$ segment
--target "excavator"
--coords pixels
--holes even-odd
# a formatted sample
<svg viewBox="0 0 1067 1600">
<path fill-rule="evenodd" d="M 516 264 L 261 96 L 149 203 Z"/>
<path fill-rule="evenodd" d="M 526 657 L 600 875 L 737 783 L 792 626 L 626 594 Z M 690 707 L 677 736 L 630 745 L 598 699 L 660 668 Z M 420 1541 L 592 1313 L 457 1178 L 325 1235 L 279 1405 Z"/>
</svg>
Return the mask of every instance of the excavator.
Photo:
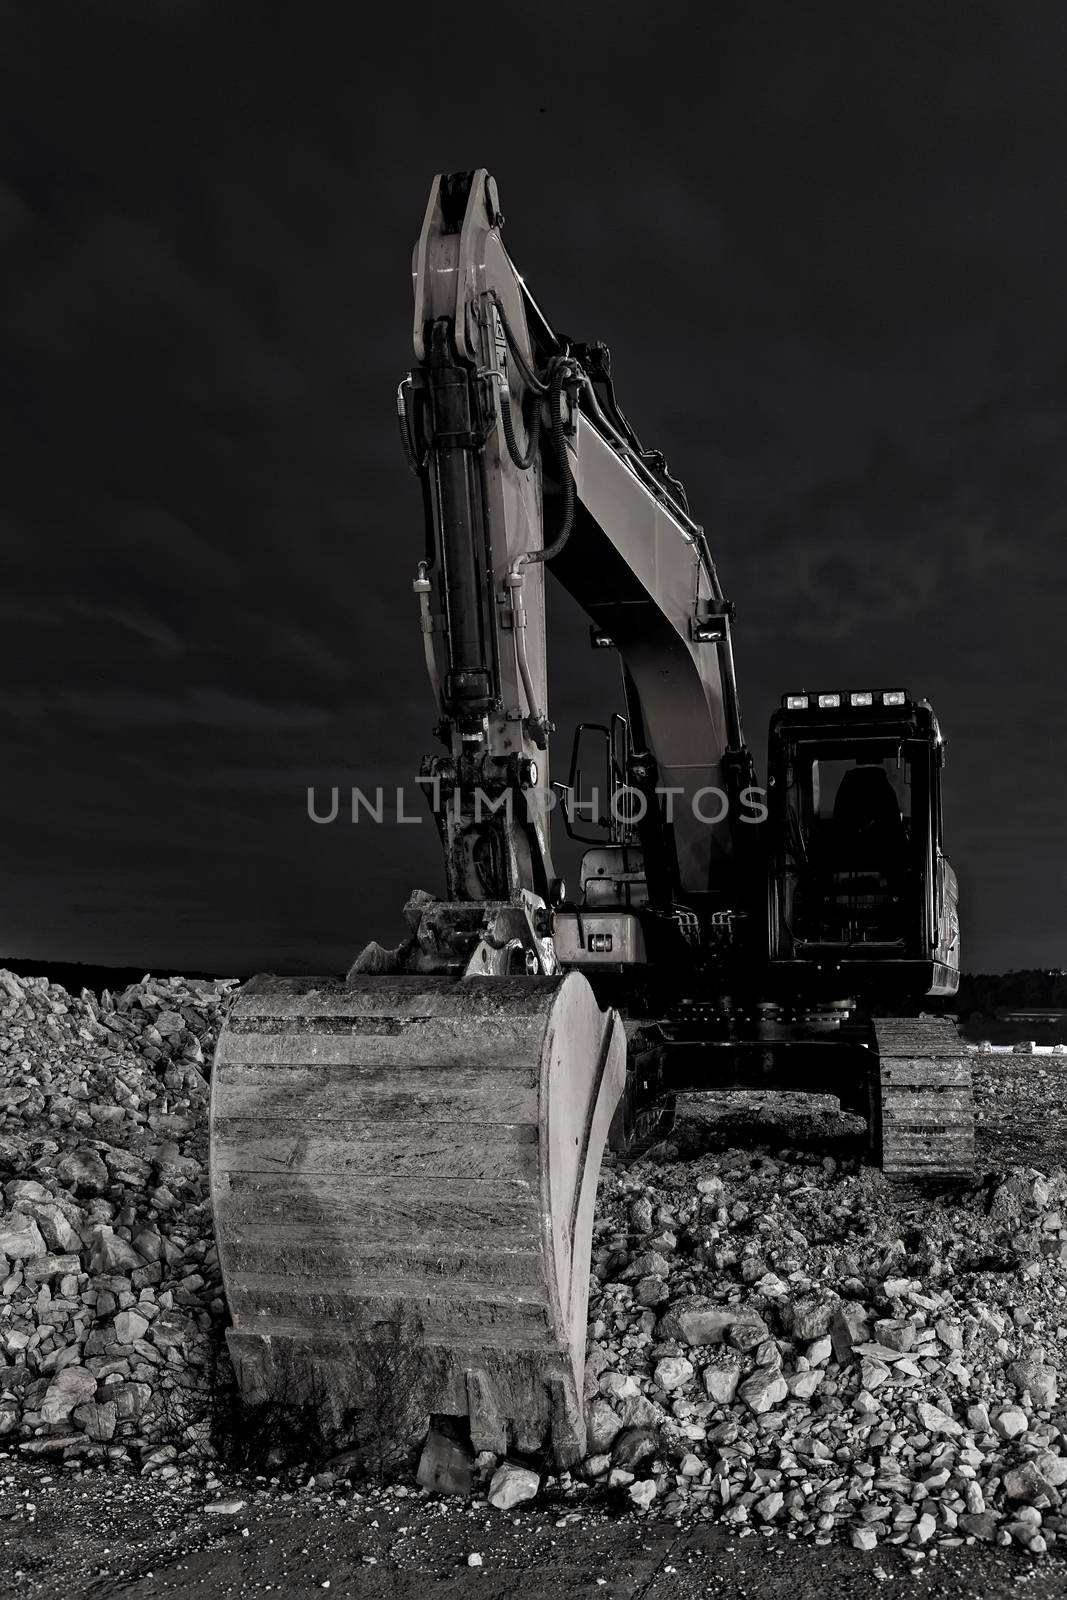
<svg viewBox="0 0 1067 1600">
<path fill-rule="evenodd" d="M 743 736 L 731 622 L 707 536 L 661 453 L 643 446 L 616 400 L 608 348 L 557 333 L 509 258 L 495 180 L 483 169 L 436 177 L 413 256 L 415 364 L 396 395 L 402 448 L 421 491 L 426 533 L 412 583 L 439 744 L 418 773 L 443 848 L 444 894 L 412 893 L 405 939 L 393 949 L 371 942 L 342 977 L 257 977 L 244 986 L 220 1036 L 213 1071 L 209 1172 L 229 1319 L 228 1347 L 244 1398 L 325 1398 L 339 1415 L 366 1402 L 368 1351 L 384 1327 L 410 1326 L 420 1354 L 409 1381 L 421 1415 L 455 1419 L 476 1451 L 531 1452 L 570 1466 L 586 1451 L 582 1398 L 592 1221 L 601 1157 L 665 1135 L 678 1096 L 749 1087 L 828 1093 L 867 1121 L 871 1158 L 891 1177 L 958 1179 L 973 1163 L 973 1112 L 967 1055 L 950 1018 L 922 1013 L 923 999 L 952 996 L 960 979 L 957 882 L 943 851 L 941 794 L 944 742 L 931 705 L 895 684 L 786 692 L 770 726 L 766 789 Z M 616 653 L 623 709 L 578 728 L 566 781 L 550 779 L 545 584 L 548 570 L 587 614 L 591 648 Z M 573 894 L 552 863 L 552 821 L 584 847 Z"/>
</svg>

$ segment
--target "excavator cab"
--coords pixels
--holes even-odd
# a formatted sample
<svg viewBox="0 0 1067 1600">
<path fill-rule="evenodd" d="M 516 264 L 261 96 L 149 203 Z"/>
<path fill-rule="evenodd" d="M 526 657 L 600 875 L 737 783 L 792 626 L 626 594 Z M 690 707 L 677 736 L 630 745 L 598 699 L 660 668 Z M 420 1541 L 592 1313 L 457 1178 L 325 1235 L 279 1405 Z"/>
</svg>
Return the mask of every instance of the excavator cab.
<svg viewBox="0 0 1067 1600">
<path fill-rule="evenodd" d="M 942 853 L 941 776 L 945 746 L 929 702 L 912 700 L 903 690 L 787 694 L 771 723 L 769 750 L 769 924 L 771 964 L 777 977 L 796 989 L 862 991 L 880 996 L 953 994 L 958 984 L 959 958 L 955 876 Z"/>
</svg>

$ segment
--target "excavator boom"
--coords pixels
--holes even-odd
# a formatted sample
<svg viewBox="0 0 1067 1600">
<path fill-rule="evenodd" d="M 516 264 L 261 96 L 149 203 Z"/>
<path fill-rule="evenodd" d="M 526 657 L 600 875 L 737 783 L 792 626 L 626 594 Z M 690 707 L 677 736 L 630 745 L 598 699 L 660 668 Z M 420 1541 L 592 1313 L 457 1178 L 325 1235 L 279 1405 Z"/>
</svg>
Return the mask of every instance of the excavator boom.
<svg viewBox="0 0 1067 1600">
<path fill-rule="evenodd" d="M 550 790 L 547 756 L 548 708 L 544 586 L 545 562 L 623 661 L 631 721 L 644 727 L 640 784 L 673 796 L 670 859 L 653 889 L 660 901 L 722 892 L 738 818 L 729 811 L 713 822 L 694 800 L 702 791 L 736 794 L 753 777 L 741 729 L 730 635 L 731 608 L 724 599 L 703 531 L 688 515 L 681 486 L 655 467 L 617 411 L 614 424 L 598 397 L 588 353 L 557 336 L 537 308 L 502 245 L 495 183 L 481 170 L 436 179 L 415 255 L 415 349 L 421 363 L 400 388 L 401 424 L 409 458 L 424 478 L 429 543 L 416 581 L 430 673 L 450 754 L 424 763 L 445 841 L 449 899 L 501 899 L 517 885 L 544 895 L 552 875 L 545 818 Z M 489 785 L 523 796 L 505 827 L 474 813 L 474 795 Z M 608 370 L 600 380 L 613 399 Z"/>
</svg>

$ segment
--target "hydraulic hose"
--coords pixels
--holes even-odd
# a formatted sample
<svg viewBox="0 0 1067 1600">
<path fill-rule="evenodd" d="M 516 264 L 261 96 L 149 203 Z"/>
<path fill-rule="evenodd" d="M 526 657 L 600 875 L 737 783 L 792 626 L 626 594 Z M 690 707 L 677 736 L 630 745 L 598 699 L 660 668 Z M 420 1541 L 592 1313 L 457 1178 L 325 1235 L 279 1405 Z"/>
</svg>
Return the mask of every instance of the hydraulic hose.
<svg viewBox="0 0 1067 1600">
<path fill-rule="evenodd" d="M 527 418 L 524 410 L 524 420 L 528 441 L 525 453 L 520 452 L 514 433 L 510 397 L 506 383 L 501 374 L 500 397 L 502 429 L 509 455 L 518 470 L 528 470 L 536 457 L 540 442 L 541 408 L 539 399 L 535 396 L 531 416 Z"/>
<path fill-rule="evenodd" d="M 564 491 L 564 512 L 560 528 L 551 544 L 524 554 L 516 565 L 551 560 L 560 553 L 568 541 L 573 525 L 575 505 L 575 487 L 566 448 L 562 410 L 562 391 L 567 380 L 579 371 L 574 360 L 558 356 L 551 362 L 548 399 L 551 435 Z"/>
<path fill-rule="evenodd" d="M 522 603 L 522 592 L 524 576 L 517 562 L 505 579 L 509 593 L 513 637 L 517 663 L 521 680 L 526 694 L 528 716 L 536 723 L 542 715 L 537 698 L 527 654 L 525 633 L 526 627 L 525 609 Z"/>
<path fill-rule="evenodd" d="M 428 453 L 424 455 L 420 463 L 415 451 L 411 437 L 410 426 L 405 399 L 405 391 L 411 387 L 410 377 L 402 380 L 397 389 L 397 411 L 398 427 L 403 451 L 409 467 L 414 474 L 421 477 L 426 467 Z"/>
<path fill-rule="evenodd" d="M 412 588 L 418 599 L 420 612 L 420 628 L 423 638 L 425 662 L 437 708 L 441 713 L 443 706 L 440 677 L 438 672 L 433 640 L 434 626 L 430 603 L 432 586 L 428 576 L 428 562 L 420 561 Z"/>
<path fill-rule="evenodd" d="M 530 365 L 521 346 L 515 336 L 499 296 L 495 290 L 491 290 L 488 294 L 498 313 L 508 346 L 526 385 L 533 393 L 543 395 L 547 393 L 549 385 L 540 377 Z"/>
</svg>

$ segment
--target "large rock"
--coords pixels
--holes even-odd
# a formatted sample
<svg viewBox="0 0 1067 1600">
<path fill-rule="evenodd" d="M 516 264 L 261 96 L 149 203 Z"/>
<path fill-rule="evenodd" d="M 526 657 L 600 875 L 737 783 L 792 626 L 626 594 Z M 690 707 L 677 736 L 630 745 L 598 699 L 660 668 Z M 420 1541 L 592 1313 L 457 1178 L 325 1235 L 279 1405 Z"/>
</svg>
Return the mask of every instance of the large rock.
<svg viewBox="0 0 1067 1600">
<path fill-rule="evenodd" d="M 45 1256 L 48 1248 L 34 1218 L 15 1211 L 0 1220 L 0 1254 L 7 1256 L 10 1260 L 29 1260 Z"/>
<path fill-rule="evenodd" d="M 125 1345 L 132 1345 L 138 1340 L 144 1338 L 149 1326 L 148 1319 L 135 1310 L 128 1309 L 118 1313 L 114 1320 L 114 1333 L 117 1343 Z"/>
<path fill-rule="evenodd" d="M 668 1392 L 680 1389 L 690 1382 L 694 1375 L 694 1367 L 690 1361 L 682 1357 L 666 1357 L 659 1361 L 655 1367 L 654 1378 L 659 1387 Z"/>
<path fill-rule="evenodd" d="M 82 1247 L 80 1235 L 58 1202 L 48 1198 L 25 1206 L 25 1210 L 33 1217 L 50 1249 L 63 1253 L 79 1253 Z"/>
<path fill-rule="evenodd" d="M 586 1409 L 587 1440 L 587 1452 L 592 1456 L 608 1451 L 623 1427 L 623 1420 L 605 1398 L 600 1397 L 593 1400 Z"/>
<path fill-rule="evenodd" d="M 90 1237 L 90 1270 L 96 1273 L 107 1274 L 117 1274 L 137 1269 L 145 1264 L 131 1244 L 116 1234 L 110 1226 L 102 1224 L 94 1228 Z"/>
<path fill-rule="evenodd" d="M 991 1542 L 996 1539 L 999 1526 L 998 1518 L 994 1513 L 987 1511 L 973 1513 L 969 1512 L 959 1515 L 959 1527 L 964 1533 L 984 1542 Z"/>
<path fill-rule="evenodd" d="M 1003 1487 L 1006 1497 L 1011 1500 L 1033 1504 L 1042 1494 L 1053 1500 L 1056 1492 L 1042 1474 L 1036 1462 L 1031 1458 L 1006 1471 L 1003 1478 Z"/>
<path fill-rule="evenodd" d="M 640 1306 L 651 1309 L 669 1300 L 669 1287 L 663 1278 L 655 1275 L 650 1275 L 639 1279 L 634 1288 L 634 1300 Z"/>
<path fill-rule="evenodd" d="M 812 1341 L 828 1335 L 834 1312 L 834 1302 L 828 1298 L 805 1297 L 795 1301 L 783 1310 L 783 1323 L 793 1339 L 800 1341 Z"/>
<path fill-rule="evenodd" d="M 886 1349 L 904 1353 L 912 1349 L 915 1338 L 915 1330 L 914 1325 L 902 1319 L 890 1318 L 882 1318 L 874 1322 L 874 1334 L 876 1341 Z"/>
<path fill-rule="evenodd" d="M 116 1405 L 118 1419 L 122 1421 L 133 1421 L 140 1417 L 151 1400 L 152 1391 L 148 1383 L 130 1381 L 107 1386 L 108 1399 Z"/>
<path fill-rule="evenodd" d="M 986 1506 L 984 1492 L 977 1480 L 969 1479 L 964 1484 L 964 1496 L 967 1512 L 978 1513 L 986 1510 Z"/>
<path fill-rule="evenodd" d="M 810 1399 L 823 1383 L 825 1375 L 820 1370 L 808 1370 L 792 1374 L 787 1380 L 789 1393 L 797 1399 Z"/>
<path fill-rule="evenodd" d="M 935 1517 L 930 1512 L 924 1512 L 912 1526 L 909 1537 L 911 1542 L 917 1545 L 924 1545 L 931 1539 L 936 1531 L 937 1525 Z"/>
<path fill-rule="evenodd" d="M 891 1369 L 884 1363 L 866 1356 L 861 1363 L 860 1380 L 862 1387 L 872 1392 L 888 1381 L 891 1376 Z"/>
<path fill-rule="evenodd" d="M 44 1255 L 27 1262 L 25 1267 L 26 1281 L 28 1285 L 38 1285 L 55 1279 L 78 1274 L 80 1269 L 80 1262 L 78 1254 L 55 1255 L 48 1252 Z"/>
<path fill-rule="evenodd" d="M 639 1397 L 640 1389 L 632 1374 L 613 1370 L 602 1372 L 598 1381 L 600 1390 L 603 1395 L 617 1402 Z"/>
<path fill-rule="evenodd" d="M 1011 1362 L 1006 1369 L 1008 1377 L 1020 1393 L 1029 1392 L 1032 1404 L 1040 1410 L 1050 1409 L 1056 1405 L 1058 1394 L 1057 1373 L 1054 1367 L 1031 1360 L 1022 1359 Z"/>
<path fill-rule="evenodd" d="M 77 1406 L 72 1413 L 72 1421 L 92 1439 L 98 1442 L 110 1442 L 115 1435 L 118 1414 L 116 1404 L 112 1401 L 99 1404 L 94 1401 L 89 1401 L 83 1405 Z"/>
<path fill-rule="evenodd" d="M 664 1279 L 668 1276 L 670 1269 L 669 1261 L 660 1251 L 650 1250 L 637 1256 L 623 1272 L 622 1277 L 624 1281 L 635 1281 L 645 1277 L 652 1276 Z"/>
<path fill-rule="evenodd" d="M 60 1182 L 70 1187 L 78 1194 L 90 1196 L 106 1194 L 111 1180 L 106 1166 L 98 1154 L 89 1148 L 76 1151 L 66 1151 L 56 1164 L 56 1174 Z"/>
<path fill-rule="evenodd" d="M 754 1504 L 755 1513 L 765 1522 L 773 1522 L 780 1514 L 784 1504 L 784 1495 L 779 1491 L 772 1491 Z"/>
<path fill-rule="evenodd" d="M 753 1412 L 760 1414 L 767 1412 L 786 1400 L 788 1395 L 787 1383 L 778 1370 L 773 1368 L 759 1368 L 739 1385 L 738 1395 Z"/>
<path fill-rule="evenodd" d="M 726 1332 L 726 1341 L 736 1349 L 745 1352 L 754 1350 L 768 1339 L 770 1331 L 767 1324 L 756 1310 L 739 1308 L 734 1320 Z"/>
<path fill-rule="evenodd" d="M 162 1252 L 162 1239 L 157 1229 L 153 1227 L 141 1228 L 133 1237 L 132 1242 L 136 1251 L 146 1263 L 152 1263 L 160 1260 Z"/>
<path fill-rule="evenodd" d="M 831 1319 L 830 1334 L 835 1359 L 843 1365 L 852 1358 L 854 1346 L 870 1340 L 870 1321 L 864 1307 L 856 1302 L 843 1302 L 835 1310 Z"/>
<path fill-rule="evenodd" d="M 13 1179 L 4 1184 L 3 1193 L 8 1206 L 14 1208 L 19 1201 L 46 1201 L 51 1198 L 49 1191 L 43 1184 L 35 1180 Z"/>
<path fill-rule="evenodd" d="M 717 1366 L 709 1365 L 704 1369 L 703 1378 L 704 1388 L 709 1398 L 723 1405 L 730 1404 L 735 1397 L 740 1379 L 740 1369 L 737 1365 L 727 1366 Z"/>
<path fill-rule="evenodd" d="M 1006 1407 L 1001 1409 L 993 1420 L 993 1429 L 1002 1438 L 1010 1440 L 1020 1437 L 1029 1430 L 1029 1422 L 1026 1413 L 1017 1407 Z"/>
<path fill-rule="evenodd" d="M 958 1324 L 946 1318 L 940 1318 L 935 1325 L 937 1337 L 946 1348 L 953 1351 L 961 1351 L 963 1347 L 963 1334 Z"/>
<path fill-rule="evenodd" d="M 507 1511 L 516 1505 L 535 1498 L 540 1488 L 540 1476 L 536 1471 L 505 1460 L 494 1473 L 489 1487 L 488 1500 L 497 1509 Z"/>
<path fill-rule="evenodd" d="M 1058 1489 L 1067 1485 L 1067 1457 L 1049 1450 L 1039 1452 L 1033 1462 L 1047 1483 Z"/>
<path fill-rule="evenodd" d="M 656 1334 L 662 1340 L 676 1340 L 690 1346 L 701 1346 L 721 1343 L 738 1316 L 737 1308 L 724 1308 L 706 1297 L 693 1295 L 674 1302 L 660 1318 Z"/>
<path fill-rule="evenodd" d="M 66 1420 L 75 1408 L 95 1396 L 97 1383 L 95 1375 L 82 1366 L 70 1366 L 63 1369 L 49 1386 L 41 1405 L 42 1421 L 52 1424 Z"/>
<path fill-rule="evenodd" d="M 646 1396 L 639 1394 L 634 1397 L 616 1402 L 616 1409 L 625 1427 L 653 1428 L 663 1421 L 664 1412 Z"/>
<path fill-rule="evenodd" d="M 165 1313 L 155 1318 L 151 1323 L 148 1336 L 157 1349 L 167 1350 L 187 1344 L 190 1336 L 190 1330 L 186 1322 L 174 1315 Z"/>
<path fill-rule="evenodd" d="M 916 1407 L 916 1415 L 921 1426 L 927 1434 L 957 1437 L 963 1432 L 960 1424 L 949 1414 L 941 1408 L 931 1402 L 920 1402 Z"/>
</svg>

